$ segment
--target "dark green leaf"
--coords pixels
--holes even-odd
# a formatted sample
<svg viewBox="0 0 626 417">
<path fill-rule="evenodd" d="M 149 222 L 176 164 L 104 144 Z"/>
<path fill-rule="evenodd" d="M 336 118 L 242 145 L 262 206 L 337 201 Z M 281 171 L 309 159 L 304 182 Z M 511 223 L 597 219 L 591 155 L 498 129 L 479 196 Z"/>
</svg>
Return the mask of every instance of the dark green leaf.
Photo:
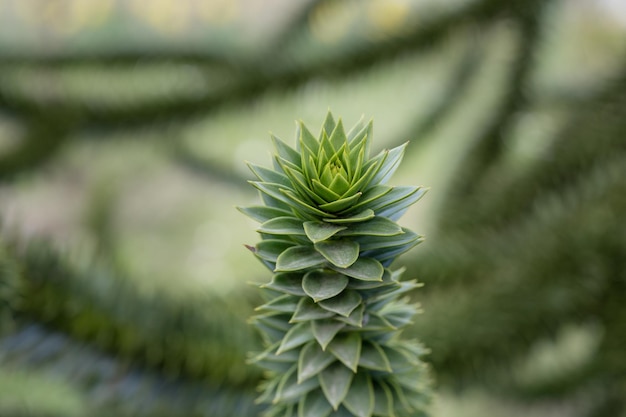
<svg viewBox="0 0 626 417">
<path fill-rule="evenodd" d="M 329 299 L 322 300 L 317 304 L 325 309 L 333 312 L 345 317 L 347 317 L 362 303 L 362 299 L 358 292 L 353 290 L 347 290 L 336 296 Z"/>
<path fill-rule="evenodd" d="M 287 199 L 288 203 L 292 206 L 295 211 L 312 219 L 316 219 L 320 217 L 324 218 L 327 217 L 337 217 L 331 213 L 327 213 L 305 202 L 296 194 L 292 191 L 288 190 L 281 190 L 281 192 Z"/>
<path fill-rule="evenodd" d="M 276 273 L 273 277 L 270 283 L 262 285 L 262 288 L 266 288 L 289 294 L 300 296 L 306 295 L 302 287 L 302 274 L 296 273 Z"/>
<path fill-rule="evenodd" d="M 367 373 L 358 373 L 355 377 L 345 398 L 343 404 L 355 417 L 371 417 L 374 410 L 374 393 L 372 381 L 370 377 Z"/>
<path fill-rule="evenodd" d="M 291 400 L 298 399 L 310 391 L 318 387 L 318 382 L 314 380 L 310 380 L 299 383 L 297 381 L 295 365 L 292 370 L 284 375 L 281 379 L 276 391 L 276 394 L 273 400 L 274 403 L 284 402 L 290 402 Z"/>
<path fill-rule="evenodd" d="M 284 352 L 297 347 L 313 339 L 314 337 L 312 332 L 310 323 L 306 322 L 302 322 L 295 325 L 287 332 L 278 349 L 276 353 L 279 355 Z"/>
<path fill-rule="evenodd" d="M 383 266 L 379 262 L 374 259 L 361 257 L 353 264 L 347 268 L 338 268 L 331 265 L 332 268 L 341 273 L 353 278 L 366 281 L 382 281 L 384 270 Z"/>
<path fill-rule="evenodd" d="M 321 390 L 315 390 L 306 394 L 300 401 L 298 409 L 298 417 L 327 417 L 333 409 Z"/>
<path fill-rule="evenodd" d="M 324 370 L 319 375 L 319 382 L 326 398 L 334 409 L 337 410 L 337 409 L 346 396 L 354 376 L 353 372 L 342 364 L 340 363 L 334 363 Z"/>
<path fill-rule="evenodd" d="M 285 250 L 290 247 L 295 245 L 295 243 L 289 241 L 273 239 L 267 239 L 259 242 L 256 246 L 255 254 L 262 259 L 272 262 L 276 262 L 279 255 Z"/>
<path fill-rule="evenodd" d="M 327 352 L 323 351 L 316 341 L 312 341 L 303 347 L 299 356 L 298 363 L 298 374 L 297 381 L 299 383 L 316 375 L 323 370 L 335 360 L 335 356 Z"/>
<path fill-rule="evenodd" d="M 344 290 L 348 284 L 349 280 L 346 276 L 336 272 L 319 270 L 315 270 L 307 273 L 302 280 L 302 288 L 306 294 L 313 298 L 315 302 L 336 296 Z"/>
<path fill-rule="evenodd" d="M 314 243 L 326 240 L 338 232 L 342 230 L 346 229 L 346 227 L 325 222 L 314 221 L 304 222 L 304 230 L 308 238 Z"/>
<path fill-rule="evenodd" d="M 374 395 L 374 409 L 373 411 L 375 415 L 384 416 L 394 416 L 394 408 L 393 395 L 391 389 L 382 381 L 379 380 L 375 382 Z"/>
<path fill-rule="evenodd" d="M 335 213 L 341 211 L 345 210 L 350 207 L 354 205 L 361 197 L 361 193 L 356 193 L 356 194 L 327 203 L 323 204 L 319 206 L 323 210 Z"/>
<path fill-rule="evenodd" d="M 358 259 L 359 251 L 359 244 L 355 241 L 344 239 L 339 240 L 330 240 L 319 242 L 314 244 L 314 248 L 321 254 L 331 263 L 335 266 L 341 268 L 346 268 L 353 264 Z"/>
<path fill-rule="evenodd" d="M 336 319 L 352 326 L 358 327 L 362 327 L 363 325 L 365 306 L 364 304 L 361 304 L 347 317 L 338 316 Z"/>
<path fill-rule="evenodd" d="M 345 230 L 338 233 L 338 236 L 384 236 L 386 237 L 399 235 L 403 233 L 402 228 L 396 223 L 383 217 L 377 216 L 370 220 L 351 225 Z"/>
<path fill-rule="evenodd" d="M 356 373 L 361 353 L 361 346 L 362 342 L 360 334 L 356 332 L 351 332 L 338 335 L 330 342 L 327 348 L 330 353 L 331 353 L 346 366 Z"/>
<path fill-rule="evenodd" d="M 295 312 L 290 320 L 291 323 L 307 321 L 318 319 L 328 318 L 332 317 L 334 313 L 324 309 L 317 305 L 314 301 L 307 297 L 303 297 L 298 304 Z"/>
<path fill-rule="evenodd" d="M 278 258 L 276 265 L 276 272 L 285 272 L 301 270 L 321 265 L 325 263 L 325 258 L 311 246 L 297 246 L 286 249 Z"/>
<path fill-rule="evenodd" d="M 322 349 L 325 350 L 328 344 L 332 341 L 335 336 L 345 325 L 344 323 L 333 320 L 317 320 L 312 323 L 312 330 L 315 338 L 319 344 Z"/>
<path fill-rule="evenodd" d="M 359 366 L 362 367 L 373 370 L 381 371 L 392 372 L 391 366 L 382 348 L 376 342 L 367 342 L 363 344 L 359 362 Z"/>
<path fill-rule="evenodd" d="M 305 235 L 305 233 L 302 220 L 292 217 L 279 217 L 267 221 L 260 226 L 257 230 L 257 232 L 275 235 Z"/>
</svg>

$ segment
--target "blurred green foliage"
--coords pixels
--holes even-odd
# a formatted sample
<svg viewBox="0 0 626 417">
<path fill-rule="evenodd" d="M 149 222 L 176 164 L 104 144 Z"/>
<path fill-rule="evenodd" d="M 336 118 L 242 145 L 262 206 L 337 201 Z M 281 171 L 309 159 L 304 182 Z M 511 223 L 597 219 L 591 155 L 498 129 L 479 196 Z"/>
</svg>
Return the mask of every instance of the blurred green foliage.
<svg viewBox="0 0 626 417">
<path fill-rule="evenodd" d="M 268 280 L 241 245 L 256 241 L 254 226 L 233 208 L 255 202 L 244 161 L 268 165 L 270 144 L 267 129 L 289 142 L 295 118 L 318 126 L 329 108 L 351 125 L 363 114 L 376 120 L 374 146 L 389 148 L 409 140 L 405 160 L 394 181 L 432 187 L 427 198 L 403 218 L 404 225 L 428 237 L 424 245 L 397 261 L 408 268 L 406 276 L 427 284 L 416 296 L 424 311 L 407 331 L 428 346 L 439 393 L 434 416 L 626 416 L 626 222 L 626 23 L 620 2 L 454 0 L 282 1 L 173 1 L 108 0 L 95 3 L 78 0 L 53 1 L 44 8 L 35 0 L 0 0 L 0 299 L 0 414 L 19 416 L 253 416 L 262 409 L 253 402 L 260 371 L 245 364 L 246 355 L 260 342 L 246 321 L 260 301 L 250 283 Z"/>
</svg>

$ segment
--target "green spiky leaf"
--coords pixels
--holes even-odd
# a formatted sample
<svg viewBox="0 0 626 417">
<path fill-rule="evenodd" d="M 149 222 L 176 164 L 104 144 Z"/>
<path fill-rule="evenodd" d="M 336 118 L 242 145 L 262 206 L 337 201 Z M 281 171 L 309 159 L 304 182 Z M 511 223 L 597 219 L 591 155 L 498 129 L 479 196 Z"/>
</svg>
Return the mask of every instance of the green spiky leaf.
<svg viewBox="0 0 626 417">
<path fill-rule="evenodd" d="M 329 344 L 341 329 L 345 327 L 345 323 L 339 321 L 331 320 L 315 320 L 312 324 L 312 330 L 315 338 L 322 349 L 325 350 Z"/>
<path fill-rule="evenodd" d="M 320 301 L 318 304 L 326 310 L 336 313 L 342 316 L 347 317 L 361 304 L 362 298 L 356 290 L 347 290 L 334 297 Z"/>
<path fill-rule="evenodd" d="M 333 265 L 339 268 L 349 268 L 358 259 L 359 251 L 359 244 L 352 240 L 343 239 L 339 240 L 332 240 L 319 242 L 314 244 L 316 250 Z"/>
<path fill-rule="evenodd" d="M 345 398 L 343 401 L 343 405 L 356 417 L 371 417 L 374 410 L 374 401 L 375 401 L 373 385 L 371 378 L 367 373 L 358 373 L 355 377 Z"/>
<path fill-rule="evenodd" d="M 313 267 L 319 266 L 325 263 L 326 259 L 317 251 L 312 246 L 297 246 L 286 249 L 282 254 L 278 256 L 276 264 L 276 272 L 286 272 L 302 270 Z"/>
<path fill-rule="evenodd" d="M 360 334 L 356 332 L 352 332 L 350 333 L 346 333 L 336 337 L 330 342 L 327 348 L 335 357 L 351 370 L 356 373 L 360 358 L 361 352 L 362 340 Z"/>
<path fill-rule="evenodd" d="M 337 359 L 330 353 L 323 350 L 322 349 L 317 342 L 314 341 L 307 344 L 302 349 L 298 361 L 298 368 L 297 379 L 299 383 L 312 377 L 318 374 Z"/>
<path fill-rule="evenodd" d="M 331 365 L 319 374 L 319 383 L 326 398 L 334 410 L 337 410 L 347 394 L 355 374 L 347 367 L 340 363 L 336 363 Z"/>
<path fill-rule="evenodd" d="M 345 226 L 330 224 L 326 222 L 311 221 L 304 223 L 304 230 L 308 238 L 314 243 L 324 241 L 334 235 L 338 232 L 347 228 Z"/>
</svg>

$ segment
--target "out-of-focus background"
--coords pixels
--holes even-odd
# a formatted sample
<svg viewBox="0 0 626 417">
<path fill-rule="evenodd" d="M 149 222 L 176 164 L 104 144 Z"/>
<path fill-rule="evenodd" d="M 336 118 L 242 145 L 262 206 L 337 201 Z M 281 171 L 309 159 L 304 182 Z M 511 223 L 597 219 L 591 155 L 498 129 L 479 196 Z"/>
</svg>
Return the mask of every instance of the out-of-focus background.
<svg viewBox="0 0 626 417">
<path fill-rule="evenodd" d="M 395 262 L 426 285 L 412 295 L 424 308 L 404 337 L 417 337 L 432 350 L 428 357 L 436 382 L 435 417 L 626 417 L 626 3 L 620 0 L 306 0 L 186 0 L 0 0 L 0 416 L 169 416 L 252 417 L 262 410 L 253 400 L 261 372 L 245 363 L 246 355 L 260 343 L 246 321 L 260 301 L 252 282 L 268 281 L 270 274 L 242 245 L 256 242 L 255 226 L 234 208 L 257 201 L 244 161 L 270 165 L 270 131 L 293 144 L 296 118 L 317 130 L 328 108 L 350 126 L 362 116 L 374 119 L 376 151 L 411 141 L 393 184 L 430 186 L 430 192 L 400 222 L 426 237 L 426 242 Z"/>
</svg>

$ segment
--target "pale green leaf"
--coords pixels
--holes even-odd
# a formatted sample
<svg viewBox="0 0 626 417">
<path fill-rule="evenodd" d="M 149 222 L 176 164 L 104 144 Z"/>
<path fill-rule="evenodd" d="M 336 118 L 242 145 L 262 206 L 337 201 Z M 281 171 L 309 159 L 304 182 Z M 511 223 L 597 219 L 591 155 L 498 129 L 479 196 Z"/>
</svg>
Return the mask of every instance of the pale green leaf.
<svg viewBox="0 0 626 417">
<path fill-rule="evenodd" d="M 275 235 L 305 235 L 305 233 L 302 220 L 292 217 L 278 217 L 264 222 L 257 230 L 257 232 Z"/>
<path fill-rule="evenodd" d="M 297 124 L 299 128 L 299 135 L 298 140 L 300 143 L 302 148 L 306 147 L 312 154 L 316 155 L 319 150 L 319 143 L 318 141 L 309 130 L 301 120 Z"/>
<path fill-rule="evenodd" d="M 312 188 L 315 193 L 322 198 L 327 202 L 332 202 L 340 199 L 342 197 L 327 187 L 319 180 L 314 178 L 311 181 Z"/>
<path fill-rule="evenodd" d="M 277 137 L 271 134 L 271 138 L 275 148 L 279 156 L 284 159 L 297 166 L 300 162 L 300 154 Z"/>
<path fill-rule="evenodd" d="M 350 277 L 366 281 L 382 281 L 384 270 L 383 266 L 376 259 L 361 257 L 348 268 L 338 268 L 332 265 L 330 266 L 337 271 Z"/>
<path fill-rule="evenodd" d="M 335 127 L 330 134 L 329 140 L 335 150 L 340 150 L 343 146 L 347 145 L 347 139 L 342 120 L 340 118 L 337 122 Z"/>
<path fill-rule="evenodd" d="M 362 298 L 357 291 L 351 290 L 347 290 L 332 298 L 323 300 L 317 304 L 327 310 L 338 314 L 344 317 L 348 317 L 362 302 Z"/>
<path fill-rule="evenodd" d="M 324 309 L 317 305 L 314 301 L 307 297 L 303 297 L 299 302 L 293 315 L 290 320 L 290 323 L 301 322 L 332 317 L 334 313 Z"/>
<path fill-rule="evenodd" d="M 301 270 L 321 265 L 325 263 L 325 258 L 311 246 L 297 246 L 286 249 L 278 258 L 276 264 L 276 272 L 285 272 Z"/>
<path fill-rule="evenodd" d="M 330 353 L 331 353 L 346 366 L 356 373 L 361 353 L 361 348 L 362 342 L 360 334 L 356 332 L 352 332 L 348 333 L 344 333 L 336 336 L 329 344 L 327 348 Z"/>
<path fill-rule="evenodd" d="M 321 390 L 315 390 L 306 394 L 300 401 L 298 409 L 298 417 L 327 417 L 333 409 Z"/>
<path fill-rule="evenodd" d="M 323 370 L 329 365 L 337 359 L 334 356 L 328 352 L 323 351 L 316 341 L 312 341 L 303 347 L 300 353 L 298 361 L 298 366 L 297 381 L 300 383 L 316 375 Z"/>
<path fill-rule="evenodd" d="M 337 217 L 331 213 L 327 213 L 305 202 L 296 194 L 292 191 L 284 189 L 280 191 L 284 197 L 286 197 L 288 204 L 290 204 L 294 210 L 303 215 L 311 219 L 317 219 L 320 217 Z"/>
<path fill-rule="evenodd" d="M 306 294 L 310 296 L 315 302 L 336 296 L 342 292 L 347 287 L 349 280 L 345 275 L 332 271 L 315 270 L 307 273 L 302 280 L 302 288 Z"/>
<path fill-rule="evenodd" d="M 359 244 L 352 240 L 342 239 L 340 240 L 328 240 L 315 243 L 314 248 L 325 258 L 336 267 L 342 268 L 346 268 L 353 264 L 358 259 L 359 251 Z"/>
<path fill-rule="evenodd" d="M 320 373 L 318 377 L 321 386 L 325 396 L 335 411 L 339 406 L 347 394 L 353 378 L 355 374 L 341 363 L 334 363 Z"/>
<path fill-rule="evenodd" d="M 344 226 L 332 224 L 325 222 L 314 221 L 310 221 L 303 224 L 306 235 L 313 243 L 315 243 L 326 240 L 340 231 L 347 228 Z"/>
<path fill-rule="evenodd" d="M 417 194 L 416 199 L 420 198 L 423 193 L 418 193 L 422 187 L 408 186 L 399 186 L 397 187 L 391 187 L 390 191 L 383 196 L 374 200 L 366 207 L 374 210 L 377 214 L 384 209 L 394 209 L 399 204 L 408 201 L 412 201 L 411 197 Z"/>
<path fill-rule="evenodd" d="M 323 129 L 321 133 L 320 134 L 320 139 L 321 137 L 322 139 L 324 131 L 327 135 L 329 135 L 335 130 L 336 124 L 331 112 L 329 110 L 326 115 L 323 125 Z"/>
<path fill-rule="evenodd" d="M 254 173 L 257 178 L 263 182 L 269 183 L 273 183 L 282 185 L 286 186 L 290 186 L 290 182 L 288 177 L 281 173 L 264 167 L 259 166 L 255 164 L 247 162 L 247 164 L 250 170 Z"/>
<path fill-rule="evenodd" d="M 399 166 L 404 154 L 408 142 L 390 150 L 386 151 L 387 155 L 381 167 L 376 175 L 373 180 L 374 184 L 375 183 L 385 184 L 390 178 Z"/>
<path fill-rule="evenodd" d="M 381 204 L 384 205 L 384 200 L 383 197 L 391 193 L 395 188 L 390 186 L 384 185 L 377 185 L 370 188 L 363 192 L 363 197 L 351 208 L 354 210 L 361 210 L 369 208 L 370 209 L 375 210 L 375 208 L 371 206 L 376 202 L 383 201 Z"/>
<path fill-rule="evenodd" d="M 301 273 L 276 273 L 272 278 L 271 282 L 266 284 L 262 285 L 262 288 L 266 288 L 285 293 L 300 296 L 306 295 L 302 287 L 302 282 L 303 278 Z"/>
<path fill-rule="evenodd" d="M 336 173 L 332 181 L 329 185 L 328 188 L 338 195 L 343 196 L 350 188 L 350 184 L 347 178 L 341 173 Z"/>
<path fill-rule="evenodd" d="M 345 398 L 342 404 L 356 417 L 371 417 L 374 410 L 374 393 L 372 381 L 368 373 L 358 373 L 355 377 Z"/>
<path fill-rule="evenodd" d="M 327 346 L 333 339 L 336 335 L 345 325 L 344 323 L 333 320 L 317 320 L 312 323 L 312 330 L 315 338 L 322 349 L 325 350 Z"/>
<path fill-rule="evenodd" d="M 312 332 L 310 323 L 306 322 L 302 322 L 295 325 L 286 333 L 276 353 L 279 355 L 284 352 L 302 345 L 311 340 L 313 340 L 314 337 Z"/>
</svg>

